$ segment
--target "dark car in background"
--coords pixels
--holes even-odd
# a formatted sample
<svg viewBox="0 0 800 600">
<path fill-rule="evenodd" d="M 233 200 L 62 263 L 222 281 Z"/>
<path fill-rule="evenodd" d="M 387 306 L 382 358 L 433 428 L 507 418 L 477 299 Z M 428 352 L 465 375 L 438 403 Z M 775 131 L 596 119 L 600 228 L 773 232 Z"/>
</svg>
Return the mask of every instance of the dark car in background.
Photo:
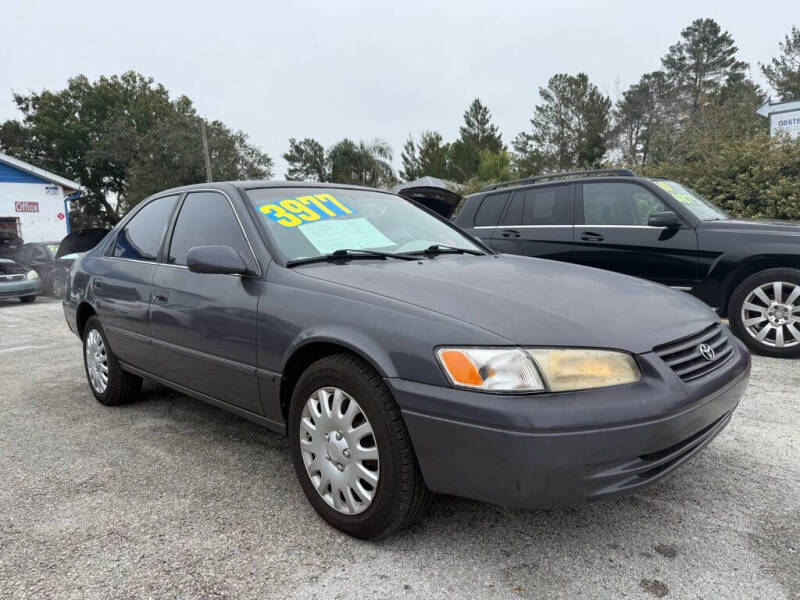
<svg viewBox="0 0 800 600">
<path fill-rule="evenodd" d="M 704 448 L 727 424 L 745 388 L 750 368 L 749 354 L 708 306 L 685 294 L 642 280 L 596 269 L 494 253 L 445 219 L 389 192 L 315 183 L 257 181 L 195 185 L 159 193 L 134 208 L 97 247 L 75 260 L 63 307 L 68 325 L 82 340 L 86 375 L 93 395 L 101 404 L 117 405 L 134 399 L 144 376 L 288 435 L 295 469 L 306 498 L 326 521 L 352 535 L 370 539 L 388 534 L 418 519 L 433 491 L 507 505 L 534 506 L 571 503 L 634 491 L 659 480 Z"/>
<path fill-rule="evenodd" d="M 681 183 L 655 178 L 636 177 L 632 171 L 622 169 L 587 171 L 541 176 L 494 185 L 465 198 L 454 222 L 498 252 L 558 260 L 633 275 L 689 292 L 729 319 L 733 332 L 753 350 L 774 357 L 800 357 L 800 223 L 733 219 Z M 645 314 L 652 313 L 653 307 L 642 304 L 636 309 Z"/>
<path fill-rule="evenodd" d="M 71 232 L 61 241 L 19 243 L 21 244 L 8 255 L 16 262 L 37 272 L 41 280 L 42 293 L 59 298 L 63 298 L 66 286 L 67 277 L 74 261 L 80 254 L 93 248 L 108 233 L 109 229 L 99 228 L 86 228 Z"/>
</svg>

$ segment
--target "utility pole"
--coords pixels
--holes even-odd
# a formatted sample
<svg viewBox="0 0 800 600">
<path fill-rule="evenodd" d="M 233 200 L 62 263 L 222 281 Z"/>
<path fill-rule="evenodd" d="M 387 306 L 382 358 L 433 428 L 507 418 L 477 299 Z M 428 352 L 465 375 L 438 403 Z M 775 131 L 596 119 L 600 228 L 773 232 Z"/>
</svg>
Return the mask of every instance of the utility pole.
<svg viewBox="0 0 800 600">
<path fill-rule="evenodd" d="M 206 170 L 207 182 L 213 182 L 210 159 L 205 124 L 204 120 L 201 120 L 201 130 L 203 149 Z"/>
</svg>

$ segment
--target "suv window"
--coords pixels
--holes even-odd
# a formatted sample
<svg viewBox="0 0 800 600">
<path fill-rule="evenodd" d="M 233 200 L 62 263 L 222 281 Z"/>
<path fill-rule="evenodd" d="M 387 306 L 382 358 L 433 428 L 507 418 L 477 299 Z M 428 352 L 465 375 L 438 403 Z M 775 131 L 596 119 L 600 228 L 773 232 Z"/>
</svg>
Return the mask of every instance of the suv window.
<svg viewBox="0 0 800 600">
<path fill-rule="evenodd" d="M 219 193 L 211 192 L 196 192 L 188 194 L 180 210 L 171 240 L 168 260 L 169 264 L 186 265 L 186 258 L 190 248 L 203 245 L 224 245 L 230 247 L 239 254 L 243 256 L 246 249 L 246 240 L 236 217 L 226 197 Z"/>
<path fill-rule="evenodd" d="M 533 188 L 516 192 L 504 219 L 504 225 L 571 225 L 572 223 L 569 213 L 569 199 L 570 185 L 560 185 L 558 186 Z"/>
<path fill-rule="evenodd" d="M 499 218 L 509 196 L 509 192 L 504 193 L 489 195 L 484 198 L 475 217 L 474 226 L 494 226 L 498 224 Z"/>
<path fill-rule="evenodd" d="M 614 182 L 590 183 L 583 184 L 583 209 L 584 223 L 588 225 L 647 225 L 648 219 L 652 213 L 667 210 L 666 205 L 655 195 L 640 185 L 630 183 Z"/>
<path fill-rule="evenodd" d="M 178 196 L 177 195 L 158 198 L 150 202 L 135 214 L 118 235 L 115 246 L 113 256 L 146 261 L 155 261 L 164 231 L 167 225 L 168 219 Z"/>
</svg>

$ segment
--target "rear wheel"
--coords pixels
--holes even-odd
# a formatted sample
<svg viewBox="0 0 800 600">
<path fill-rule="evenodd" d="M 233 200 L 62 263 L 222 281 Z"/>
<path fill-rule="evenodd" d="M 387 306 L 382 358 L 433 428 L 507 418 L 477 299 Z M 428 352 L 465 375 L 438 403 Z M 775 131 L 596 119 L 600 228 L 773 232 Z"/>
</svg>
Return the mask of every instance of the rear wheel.
<svg viewBox="0 0 800 600">
<path fill-rule="evenodd" d="M 35 301 L 37 296 L 33 295 L 31 296 L 27 296 L 21 297 L 19 298 L 22 303 L 31 303 Z"/>
<path fill-rule="evenodd" d="M 121 369 L 117 360 L 110 347 L 98 318 L 94 316 L 89 318 L 84 327 L 83 341 L 85 370 L 90 387 L 96 399 L 102 404 L 110 406 L 128 403 L 135 399 L 141 389 L 142 379 Z"/>
<path fill-rule="evenodd" d="M 791 358 L 800 356 L 800 270 L 789 268 L 776 268 L 765 270 L 752 275 L 738 285 L 731 297 L 728 313 L 732 329 L 753 351 L 767 356 Z"/>
<path fill-rule="evenodd" d="M 338 354 L 316 361 L 302 374 L 293 392 L 289 417 L 289 435 L 294 466 L 304 493 L 317 512 L 329 523 L 347 534 L 364 539 L 374 539 L 383 537 L 417 520 L 428 504 L 430 495 L 422 479 L 410 439 L 399 410 L 385 383 L 369 364 L 354 355 Z"/>
</svg>

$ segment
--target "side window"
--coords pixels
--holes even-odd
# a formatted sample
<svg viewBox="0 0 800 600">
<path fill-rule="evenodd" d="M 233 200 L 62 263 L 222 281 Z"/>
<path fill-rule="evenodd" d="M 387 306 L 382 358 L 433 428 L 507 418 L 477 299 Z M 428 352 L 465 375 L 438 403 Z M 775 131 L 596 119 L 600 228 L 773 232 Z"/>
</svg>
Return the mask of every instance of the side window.
<svg viewBox="0 0 800 600">
<path fill-rule="evenodd" d="M 489 195 L 484 198 L 475 217 L 474 226 L 497 226 L 500 215 L 509 197 L 509 192 L 504 193 Z"/>
<path fill-rule="evenodd" d="M 560 185 L 551 187 L 533 188 L 526 191 L 522 217 L 522 225 L 571 225 L 572 221 L 569 211 L 569 197 L 571 186 L 567 185 Z"/>
<path fill-rule="evenodd" d="M 227 245 L 242 256 L 246 250 L 246 241 L 235 215 L 226 197 L 221 194 L 213 192 L 194 192 L 187 196 L 180 210 L 172 237 L 168 260 L 169 264 L 186 265 L 186 257 L 190 248 L 203 245 Z"/>
<path fill-rule="evenodd" d="M 514 193 L 503 220 L 503 225 L 522 225 L 522 220 L 523 210 L 525 199 L 525 191 L 519 191 Z"/>
<path fill-rule="evenodd" d="M 583 203 L 584 223 L 588 225 L 647 225 L 648 219 L 652 213 L 667 210 L 667 208 L 659 198 L 643 187 L 633 183 L 612 183 L 599 183 L 583 184 Z"/>
<path fill-rule="evenodd" d="M 132 218 L 118 235 L 115 246 L 113 256 L 146 261 L 155 261 L 164 231 L 167 225 L 170 213 L 178 196 L 166 196 L 151 201 L 136 214 Z"/>
</svg>

